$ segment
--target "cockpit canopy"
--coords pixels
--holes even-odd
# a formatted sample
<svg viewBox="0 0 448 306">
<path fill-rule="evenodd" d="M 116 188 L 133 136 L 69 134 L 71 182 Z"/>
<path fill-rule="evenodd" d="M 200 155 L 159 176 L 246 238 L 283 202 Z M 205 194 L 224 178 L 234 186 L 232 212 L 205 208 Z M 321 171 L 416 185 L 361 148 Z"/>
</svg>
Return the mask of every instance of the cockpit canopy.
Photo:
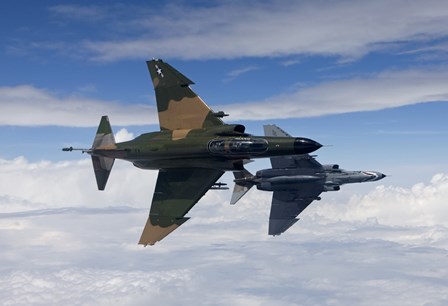
<svg viewBox="0 0 448 306">
<path fill-rule="evenodd" d="M 263 139 L 241 138 L 233 138 L 231 139 L 215 139 L 211 140 L 208 144 L 208 149 L 211 153 L 220 154 L 247 154 L 245 153 L 254 154 L 260 154 L 266 152 L 268 148 L 268 144 L 267 140 Z"/>
</svg>

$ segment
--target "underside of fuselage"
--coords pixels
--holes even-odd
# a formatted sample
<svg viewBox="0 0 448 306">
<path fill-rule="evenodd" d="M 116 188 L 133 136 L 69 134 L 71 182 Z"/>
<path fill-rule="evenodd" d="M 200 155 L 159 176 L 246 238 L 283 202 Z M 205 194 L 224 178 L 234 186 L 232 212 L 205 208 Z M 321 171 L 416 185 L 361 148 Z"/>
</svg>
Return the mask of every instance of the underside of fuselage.
<svg viewBox="0 0 448 306">
<path fill-rule="evenodd" d="M 248 163 L 250 159 L 233 159 L 211 158 L 207 159 L 201 158 L 191 158 L 187 159 L 183 158 L 177 159 L 167 159 L 145 160 L 139 160 L 131 161 L 133 165 L 141 169 L 155 170 L 160 169 L 183 168 L 196 168 L 215 169 L 227 171 L 240 171 L 244 169 L 244 164 Z"/>
</svg>

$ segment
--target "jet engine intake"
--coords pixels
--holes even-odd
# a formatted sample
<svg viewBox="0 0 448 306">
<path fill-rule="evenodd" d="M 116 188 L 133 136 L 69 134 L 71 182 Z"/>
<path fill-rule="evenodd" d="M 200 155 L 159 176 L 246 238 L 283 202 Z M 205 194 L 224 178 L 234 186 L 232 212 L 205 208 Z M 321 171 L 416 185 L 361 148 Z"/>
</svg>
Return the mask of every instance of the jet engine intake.
<svg viewBox="0 0 448 306">
<path fill-rule="evenodd" d="M 271 191 L 273 191 L 273 187 L 271 183 L 269 182 L 263 182 L 259 184 L 258 183 L 257 188 L 258 190 Z"/>
<path fill-rule="evenodd" d="M 335 171 L 340 170 L 340 169 L 338 164 L 329 164 L 321 166 L 325 169 L 323 170 L 330 171 Z"/>
<path fill-rule="evenodd" d="M 245 126 L 240 124 L 234 124 L 232 125 L 226 124 L 221 126 L 213 127 L 208 128 L 208 129 L 212 135 L 213 134 L 219 136 L 247 136 L 247 134 L 245 134 Z"/>
</svg>

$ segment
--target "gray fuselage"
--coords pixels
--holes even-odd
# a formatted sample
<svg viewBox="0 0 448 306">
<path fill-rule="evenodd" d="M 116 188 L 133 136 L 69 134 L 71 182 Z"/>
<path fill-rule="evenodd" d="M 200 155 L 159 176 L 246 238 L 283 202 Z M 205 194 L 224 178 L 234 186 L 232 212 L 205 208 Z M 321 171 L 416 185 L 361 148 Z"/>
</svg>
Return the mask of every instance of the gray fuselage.
<svg viewBox="0 0 448 306">
<path fill-rule="evenodd" d="M 257 171 L 256 175 L 251 177 L 247 177 L 243 179 L 245 182 L 255 184 L 259 190 L 271 191 L 282 190 L 288 190 L 297 189 L 307 183 L 312 183 L 322 186 L 323 191 L 335 191 L 339 190 L 341 185 L 353 183 L 359 183 L 379 180 L 385 177 L 385 175 L 379 172 L 373 171 L 349 171 L 341 169 L 333 169 L 326 164 L 320 172 L 313 169 L 296 168 L 294 169 L 266 169 Z"/>
</svg>

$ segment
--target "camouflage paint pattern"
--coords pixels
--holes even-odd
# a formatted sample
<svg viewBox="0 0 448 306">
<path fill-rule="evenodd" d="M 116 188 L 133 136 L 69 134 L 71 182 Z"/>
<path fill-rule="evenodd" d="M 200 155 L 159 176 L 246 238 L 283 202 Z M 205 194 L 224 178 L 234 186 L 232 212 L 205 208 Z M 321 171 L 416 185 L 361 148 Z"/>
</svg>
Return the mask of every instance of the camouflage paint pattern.
<svg viewBox="0 0 448 306">
<path fill-rule="evenodd" d="M 193 82 L 168 64 L 160 60 L 150 60 L 147 64 L 155 90 L 160 127 L 161 131 L 143 134 L 133 140 L 120 143 L 115 143 L 108 117 L 103 115 L 91 149 L 85 151 L 91 154 L 99 190 L 104 189 L 115 159 L 122 159 L 131 162 L 137 167 L 144 169 L 160 169 L 148 219 L 138 244 L 151 245 L 162 239 L 186 221 L 186 214 L 217 181 L 225 171 L 242 170 L 245 163 L 252 158 L 258 158 L 311 152 L 319 148 L 320 144 L 305 138 L 275 137 L 259 137 L 246 134 L 244 125 L 225 125 L 220 118 L 224 116 L 223 112 L 213 112 L 189 87 Z M 72 151 L 74 148 L 66 148 L 65 151 Z"/>
<path fill-rule="evenodd" d="M 114 135 L 110 124 L 108 116 L 103 116 L 101 119 L 95 138 L 92 145 L 92 149 L 100 150 L 113 150 L 117 148 L 115 141 Z M 109 176 L 115 160 L 116 159 L 98 155 L 92 155 L 91 157 L 97 184 L 99 190 L 104 190 Z"/>
<path fill-rule="evenodd" d="M 222 120 L 214 116 L 212 111 L 198 95 L 189 87 L 193 82 L 175 69 L 170 65 L 160 60 L 153 60 L 147 62 L 148 67 L 153 83 L 156 96 L 157 106 L 160 126 L 161 130 L 184 130 L 204 128 L 224 124 Z"/>
</svg>

